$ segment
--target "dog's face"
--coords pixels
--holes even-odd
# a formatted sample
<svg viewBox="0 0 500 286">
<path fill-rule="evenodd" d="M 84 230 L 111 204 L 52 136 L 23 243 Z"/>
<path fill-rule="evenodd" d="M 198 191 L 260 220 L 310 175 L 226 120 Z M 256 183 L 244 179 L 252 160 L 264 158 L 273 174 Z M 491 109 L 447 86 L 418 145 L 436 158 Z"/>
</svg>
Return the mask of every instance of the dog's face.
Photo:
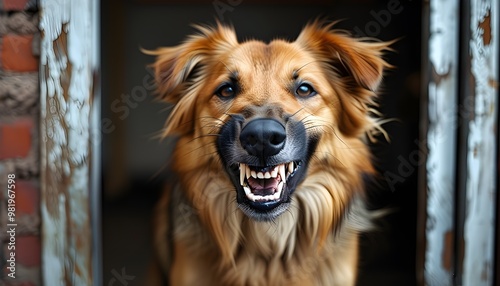
<svg viewBox="0 0 500 286">
<path fill-rule="evenodd" d="M 275 40 L 269 43 L 257 41 L 238 42 L 232 29 L 220 26 L 214 29 L 200 28 L 201 34 L 193 37 L 178 47 L 160 49 L 154 53 L 159 57 L 154 65 L 160 94 L 175 105 L 167 124 L 166 135 L 177 134 L 186 139 L 183 144 L 193 144 L 192 150 L 206 155 L 181 164 L 184 170 L 196 168 L 199 164 L 226 171 L 222 179 L 232 186 L 224 191 L 235 192 L 237 205 L 248 216 L 256 220 L 273 220 L 288 208 L 296 190 L 308 177 L 308 173 L 325 169 L 335 172 L 335 168 L 354 168 L 346 172 L 361 173 L 371 171 L 371 165 L 366 162 L 344 162 L 344 160 L 367 160 L 337 153 L 333 145 L 341 141 L 344 145 L 343 149 L 356 147 L 364 134 L 376 125 L 369 115 L 373 94 L 381 79 L 383 68 L 388 65 L 379 57 L 388 44 L 362 42 L 330 31 L 329 27 L 313 24 L 306 27 L 294 42 Z"/>
<path fill-rule="evenodd" d="M 217 111 L 223 110 L 224 114 L 218 114 L 223 123 L 218 133 L 217 144 L 218 154 L 236 190 L 236 201 L 245 214 L 257 220 L 271 220 L 287 209 L 294 191 L 306 174 L 308 163 L 321 136 L 316 127 L 314 117 L 318 116 L 333 123 L 333 114 L 325 108 L 328 103 L 320 94 L 333 94 L 326 78 L 322 75 L 320 64 L 315 59 L 306 53 L 302 53 L 299 47 L 282 41 L 274 41 L 269 44 L 253 41 L 242 44 L 227 54 L 218 78 L 213 81 L 213 95 L 206 110 L 208 116 L 217 116 Z"/>
</svg>

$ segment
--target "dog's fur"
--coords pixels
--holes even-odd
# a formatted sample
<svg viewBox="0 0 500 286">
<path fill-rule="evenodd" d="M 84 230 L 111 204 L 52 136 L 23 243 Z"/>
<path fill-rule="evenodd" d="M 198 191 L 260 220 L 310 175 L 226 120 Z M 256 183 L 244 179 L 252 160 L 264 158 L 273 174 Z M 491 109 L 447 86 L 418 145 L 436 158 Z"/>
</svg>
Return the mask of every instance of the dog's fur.
<svg viewBox="0 0 500 286">
<path fill-rule="evenodd" d="M 374 106 L 375 92 L 381 81 L 384 68 L 390 67 L 381 57 L 391 43 L 367 41 L 349 37 L 346 33 L 332 30 L 332 26 L 315 22 L 306 26 L 295 41 L 274 40 L 269 43 L 251 40 L 239 43 L 232 28 L 219 24 L 214 27 L 198 27 L 199 33 L 190 37 L 182 44 L 149 52 L 157 57 L 154 65 L 159 95 L 168 102 L 174 104 L 163 134 L 179 136 L 170 165 L 178 180 L 166 189 L 156 210 L 155 241 L 159 264 L 164 277 L 173 285 L 354 285 L 357 273 L 358 247 L 358 233 L 370 227 L 370 217 L 363 204 L 364 178 L 375 174 L 366 140 L 381 131 Z M 265 170 L 285 162 L 294 162 L 298 170 L 288 177 L 281 198 L 268 204 L 259 201 L 253 203 L 246 197 L 240 184 L 238 167 L 253 166 Z M 241 132 L 253 119 L 268 119 L 287 136 L 277 154 L 254 155 L 242 138 Z"/>
</svg>

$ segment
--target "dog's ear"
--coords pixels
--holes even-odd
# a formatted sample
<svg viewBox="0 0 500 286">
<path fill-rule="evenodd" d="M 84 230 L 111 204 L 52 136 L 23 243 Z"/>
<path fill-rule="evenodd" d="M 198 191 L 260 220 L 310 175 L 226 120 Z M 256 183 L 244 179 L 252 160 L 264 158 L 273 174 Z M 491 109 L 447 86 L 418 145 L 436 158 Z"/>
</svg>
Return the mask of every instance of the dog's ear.
<svg viewBox="0 0 500 286">
<path fill-rule="evenodd" d="M 345 33 L 338 32 L 331 29 L 331 25 L 325 25 L 315 22 L 305 27 L 296 41 L 301 47 L 313 53 L 325 67 L 326 73 L 330 75 L 333 88 L 337 91 L 342 110 L 339 115 L 339 125 L 340 131 L 349 136 L 358 136 L 366 131 L 371 136 L 370 130 L 381 130 L 376 120 L 370 117 L 370 113 L 377 113 L 372 107 L 374 103 L 375 92 L 379 86 L 383 76 L 384 69 L 392 67 L 382 57 L 385 51 L 390 50 L 389 46 L 394 42 L 369 42 L 362 39 L 357 39 L 349 36 Z"/>
<path fill-rule="evenodd" d="M 167 122 L 165 134 L 182 133 L 192 129 L 188 123 L 192 120 L 191 116 L 194 111 L 196 95 L 198 90 L 195 87 L 209 74 L 205 69 L 212 65 L 216 55 L 232 48 L 238 44 L 236 35 L 231 27 L 225 26 L 218 23 L 216 27 L 210 27 L 196 26 L 199 33 L 191 36 L 181 44 L 173 47 L 165 47 L 152 51 L 143 51 L 147 54 L 156 56 L 155 62 L 151 65 L 154 70 L 158 96 L 162 99 L 175 105 Z"/>
<path fill-rule="evenodd" d="M 221 51 L 228 50 L 237 45 L 237 39 L 233 29 L 229 27 L 218 24 L 215 28 L 200 26 L 196 26 L 198 33 L 189 37 L 182 44 L 172 47 L 165 47 L 152 51 L 145 51 L 147 54 L 156 56 L 156 59 L 152 66 L 155 72 L 155 78 L 159 95 L 162 98 L 170 102 L 176 103 L 183 94 L 178 94 L 186 87 L 185 83 L 195 79 L 196 75 L 200 75 L 196 71 L 204 65 L 208 64 L 214 54 Z"/>
<path fill-rule="evenodd" d="M 317 21 L 306 26 L 302 31 L 296 41 L 298 44 L 315 53 L 328 62 L 336 71 L 341 76 L 346 72 L 353 77 L 360 86 L 375 92 L 381 81 L 384 69 L 391 66 L 381 58 L 385 50 L 390 50 L 391 42 L 368 42 L 353 38 L 344 33 L 332 31 L 332 24 L 326 26 Z"/>
</svg>

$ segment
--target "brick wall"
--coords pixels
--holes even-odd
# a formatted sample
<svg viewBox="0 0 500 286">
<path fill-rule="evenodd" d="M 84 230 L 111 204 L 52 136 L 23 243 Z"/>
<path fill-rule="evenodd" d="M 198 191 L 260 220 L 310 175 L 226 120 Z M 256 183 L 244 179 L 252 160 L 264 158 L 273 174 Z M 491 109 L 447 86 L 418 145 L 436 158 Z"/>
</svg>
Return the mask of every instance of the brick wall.
<svg viewBox="0 0 500 286">
<path fill-rule="evenodd" d="M 0 201 L 0 257 L 0 264 L 2 268 L 0 275 L 0 285 L 25 286 L 41 285 L 40 220 L 39 207 L 40 193 L 39 170 L 38 129 L 39 123 L 39 85 L 38 81 L 39 49 L 38 16 L 36 10 L 36 1 L 22 0 L 0 0 Z M 8 250 L 8 244 L 11 239 L 7 231 L 8 216 L 7 211 L 7 182 L 9 174 L 15 174 L 15 224 L 15 275 L 15 279 L 10 278 L 7 260 L 12 250 Z"/>
</svg>

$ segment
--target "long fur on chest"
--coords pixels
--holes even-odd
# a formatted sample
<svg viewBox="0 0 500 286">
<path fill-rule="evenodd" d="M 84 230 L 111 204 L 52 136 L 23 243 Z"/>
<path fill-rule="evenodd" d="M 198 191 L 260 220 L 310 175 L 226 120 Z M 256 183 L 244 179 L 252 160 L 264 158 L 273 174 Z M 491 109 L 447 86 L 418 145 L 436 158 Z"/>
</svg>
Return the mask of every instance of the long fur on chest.
<svg viewBox="0 0 500 286">
<path fill-rule="evenodd" d="M 319 204 L 324 203 L 324 198 L 318 197 L 302 197 L 299 191 L 290 210 L 272 222 L 259 222 L 249 219 L 236 209 L 227 208 L 222 205 L 235 202 L 228 192 L 223 192 L 219 195 L 214 194 L 206 199 L 216 201 L 221 204 L 219 208 L 215 205 L 211 208 L 221 211 L 210 215 L 218 217 L 212 221 L 222 222 L 221 225 L 204 225 L 202 220 L 210 220 L 214 217 L 204 218 L 199 215 L 204 211 L 198 208 L 204 204 L 194 205 L 188 202 L 179 185 L 166 191 L 156 210 L 157 219 L 165 223 L 156 229 L 155 238 L 157 248 L 161 253 L 163 268 L 169 272 L 171 285 L 176 285 L 176 269 L 192 269 L 192 274 L 186 274 L 196 281 L 197 277 L 203 277 L 203 285 L 348 285 L 354 278 L 357 261 L 358 233 L 371 228 L 370 213 L 365 209 L 361 199 L 353 197 L 340 224 L 325 235 L 316 231 L 321 223 L 320 213 L 310 213 L 311 208 L 304 209 L 301 205 L 315 201 Z M 182 273 L 182 279 L 185 284 L 186 273 Z"/>
</svg>

